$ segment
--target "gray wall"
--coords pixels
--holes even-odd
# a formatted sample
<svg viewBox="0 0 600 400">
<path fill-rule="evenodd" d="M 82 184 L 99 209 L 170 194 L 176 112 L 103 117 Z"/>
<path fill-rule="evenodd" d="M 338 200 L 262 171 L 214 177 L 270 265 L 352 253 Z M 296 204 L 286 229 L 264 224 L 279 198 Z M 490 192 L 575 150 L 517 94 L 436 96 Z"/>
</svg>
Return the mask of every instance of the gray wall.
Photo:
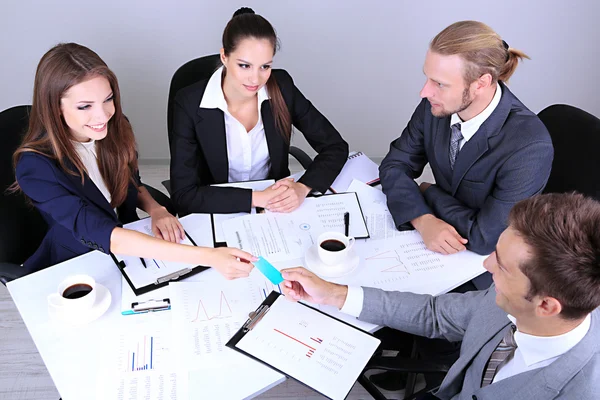
<svg viewBox="0 0 600 400">
<path fill-rule="evenodd" d="M 59 41 L 75 41 L 94 49 L 116 73 L 120 81 L 125 112 L 133 122 L 142 160 L 167 160 L 169 156 L 166 134 L 166 100 L 170 79 L 177 68 L 190 59 L 219 51 L 223 28 L 233 12 L 240 6 L 248 5 L 271 21 L 280 35 L 282 49 L 275 59 L 275 66 L 288 69 L 303 93 L 329 118 L 355 150 L 362 150 L 374 158 L 384 156 L 391 141 L 400 134 L 419 99 L 418 94 L 423 83 L 422 64 L 428 43 L 435 34 L 453 21 L 475 18 L 489 24 L 512 46 L 525 51 L 532 59 L 519 67 L 510 83 L 511 89 L 534 113 L 553 103 L 570 103 L 600 116 L 598 93 L 600 78 L 600 56 L 596 50 L 600 37 L 598 0 L 565 0 L 441 1 L 278 0 L 216 1 L 103 0 L 99 2 L 63 0 L 52 1 L 4 0 L 0 14 L 0 109 L 31 102 L 31 92 L 36 65 L 43 53 Z M 307 147 L 303 139 L 297 137 L 293 140 L 302 147 Z"/>
</svg>

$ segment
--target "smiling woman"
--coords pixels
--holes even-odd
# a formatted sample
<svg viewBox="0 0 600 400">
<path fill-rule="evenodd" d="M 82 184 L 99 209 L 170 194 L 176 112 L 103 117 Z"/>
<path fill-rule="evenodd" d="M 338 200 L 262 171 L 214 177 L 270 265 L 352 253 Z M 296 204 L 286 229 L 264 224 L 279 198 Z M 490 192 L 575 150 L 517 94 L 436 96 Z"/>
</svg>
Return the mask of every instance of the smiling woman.
<svg viewBox="0 0 600 400">
<path fill-rule="evenodd" d="M 224 30 L 220 55 L 223 66 L 210 77 L 178 91 L 174 102 L 171 150 L 171 183 L 174 203 L 180 214 L 213 212 L 217 213 L 248 212 L 253 207 L 262 207 L 277 212 L 289 212 L 297 208 L 312 189 L 322 192 L 327 190 L 345 163 L 348 153 L 348 146 L 334 127 L 300 92 L 286 71 L 272 68 L 274 57 L 279 45 L 275 30 L 267 20 L 247 7 L 237 10 Z M 289 176 L 288 158 L 292 126 L 300 130 L 313 148 L 319 153 L 302 177 L 296 182 L 284 178 Z M 213 184 L 275 178 L 276 183 L 263 191 L 235 188 L 209 186 Z"/>
<path fill-rule="evenodd" d="M 98 55 L 86 47 L 73 43 L 56 45 L 43 56 L 37 68 L 29 127 L 22 143 L 13 156 L 17 181 L 12 187 L 13 192 L 21 189 L 48 222 L 48 231 L 39 248 L 24 264 L 26 274 L 61 262 L 94 249 L 102 252 L 213 266 L 228 278 L 247 276 L 252 267 L 243 261 L 255 259 L 249 254 L 237 249 L 211 249 L 178 244 L 185 234 L 178 220 L 157 203 L 142 185 L 139 177 L 135 141 L 131 125 L 122 113 L 118 83 L 116 77 Z M 154 237 L 122 228 L 122 224 L 137 220 L 136 206 L 151 215 Z"/>
</svg>

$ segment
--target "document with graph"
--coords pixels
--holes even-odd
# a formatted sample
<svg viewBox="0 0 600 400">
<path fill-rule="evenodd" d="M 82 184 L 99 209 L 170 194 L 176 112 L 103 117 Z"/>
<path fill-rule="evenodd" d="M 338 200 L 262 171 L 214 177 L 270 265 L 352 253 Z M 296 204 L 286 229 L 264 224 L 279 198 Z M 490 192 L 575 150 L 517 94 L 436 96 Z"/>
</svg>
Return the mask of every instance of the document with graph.
<svg viewBox="0 0 600 400">
<path fill-rule="evenodd" d="M 191 370 L 206 368 L 212 368 L 223 365 L 255 364 L 244 357 L 225 347 L 226 343 L 243 324 L 254 309 L 273 291 L 281 292 L 279 286 L 274 285 L 257 270 L 253 270 L 250 277 L 230 281 L 223 278 L 217 285 L 214 280 L 194 282 L 177 282 L 169 284 L 172 309 L 172 320 L 175 349 L 175 353 L 178 357 L 177 364 Z"/>
<path fill-rule="evenodd" d="M 255 360 L 259 361 L 307 386 L 331 399 L 345 399 L 361 372 L 380 344 L 380 340 L 368 333 L 304 304 L 289 301 L 275 290 L 262 303 L 226 345 Z"/>
</svg>

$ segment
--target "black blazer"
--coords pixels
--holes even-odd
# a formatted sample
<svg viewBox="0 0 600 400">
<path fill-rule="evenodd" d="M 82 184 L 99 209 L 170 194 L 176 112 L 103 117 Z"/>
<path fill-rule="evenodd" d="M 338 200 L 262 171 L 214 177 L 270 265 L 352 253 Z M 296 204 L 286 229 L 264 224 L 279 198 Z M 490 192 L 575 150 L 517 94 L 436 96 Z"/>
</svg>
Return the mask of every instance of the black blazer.
<svg viewBox="0 0 600 400">
<path fill-rule="evenodd" d="M 214 187 L 208 185 L 228 182 L 228 162 L 224 113 L 218 109 L 204 109 L 199 107 L 209 79 L 205 79 L 180 90 L 177 94 L 174 101 L 172 142 L 170 143 L 171 159 L 170 172 L 172 192 L 172 198 L 179 214 L 184 215 L 191 213 L 228 213 L 250 211 L 252 191 L 247 189 Z M 293 125 L 303 133 L 308 142 L 318 154 L 299 182 L 320 192 L 325 192 L 335 179 L 343 167 L 348 155 L 348 145 L 333 126 L 303 95 L 294 84 L 292 78 L 286 71 L 274 69 L 272 73 L 278 84 L 290 114 Z M 280 179 L 290 175 L 288 163 L 289 145 L 276 128 L 269 100 L 262 103 L 261 112 L 271 164 L 268 179 Z"/>
</svg>

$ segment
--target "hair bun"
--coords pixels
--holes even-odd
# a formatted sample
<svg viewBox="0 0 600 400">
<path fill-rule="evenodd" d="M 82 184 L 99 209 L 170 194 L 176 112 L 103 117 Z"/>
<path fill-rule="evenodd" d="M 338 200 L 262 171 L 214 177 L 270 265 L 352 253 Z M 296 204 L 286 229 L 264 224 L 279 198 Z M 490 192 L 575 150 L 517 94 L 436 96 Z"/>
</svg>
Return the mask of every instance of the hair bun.
<svg viewBox="0 0 600 400">
<path fill-rule="evenodd" d="M 232 18 L 236 17 L 237 16 L 245 14 L 255 14 L 254 10 L 252 8 L 246 7 L 241 7 L 234 13 Z"/>
</svg>

